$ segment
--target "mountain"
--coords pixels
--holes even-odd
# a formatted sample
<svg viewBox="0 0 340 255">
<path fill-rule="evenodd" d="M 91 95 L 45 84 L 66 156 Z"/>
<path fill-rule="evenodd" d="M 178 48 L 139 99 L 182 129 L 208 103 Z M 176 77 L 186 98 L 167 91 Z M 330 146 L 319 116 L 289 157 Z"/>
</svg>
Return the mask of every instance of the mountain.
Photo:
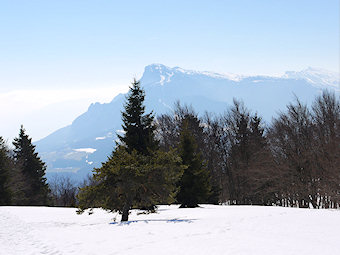
<svg viewBox="0 0 340 255">
<path fill-rule="evenodd" d="M 288 71 L 281 77 L 259 76 L 243 76 L 231 74 L 223 74 L 185 70 L 179 67 L 172 68 L 159 64 L 153 64 L 146 67 L 140 81 L 146 92 L 146 111 L 153 111 L 157 114 L 170 112 L 176 100 L 191 105 L 201 114 L 205 111 L 216 113 L 223 113 L 235 98 L 243 100 L 248 108 L 259 113 L 268 123 L 281 110 L 285 110 L 286 105 L 297 96 L 301 101 L 310 104 L 322 89 L 329 89 L 340 95 L 339 74 L 319 69 L 309 68 L 300 72 Z M 120 94 L 109 103 L 102 104 L 98 103 L 91 104 L 86 112 L 74 120 L 71 125 L 62 128 L 36 143 L 37 150 L 42 158 L 47 164 L 47 177 L 59 173 L 67 174 L 76 179 L 81 179 L 91 172 L 92 167 L 99 167 L 101 162 L 105 161 L 112 151 L 115 144 L 116 134 L 121 132 L 121 113 L 126 95 Z"/>
</svg>

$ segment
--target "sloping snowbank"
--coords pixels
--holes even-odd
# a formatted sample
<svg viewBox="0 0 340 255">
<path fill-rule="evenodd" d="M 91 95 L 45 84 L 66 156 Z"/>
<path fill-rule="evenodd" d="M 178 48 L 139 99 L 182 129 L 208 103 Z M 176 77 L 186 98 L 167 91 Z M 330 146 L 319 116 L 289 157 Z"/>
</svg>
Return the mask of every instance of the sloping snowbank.
<svg viewBox="0 0 340 255">
<path fill-rule="evenodd" d="M 97 209 L 92 216 L 86 213 L 79 215 L 75 214 L 76 209 L 68 208 L 24 207 L 0 207 L 0 254 L 137 254 L 259 254 L 263 255 L 268 254 L 340 254 L 339 236 L 340 222 L 340 211 L 334 210 L 316 210 L 274 207 L 242 206 L 220 206 L 204 205 L 200 208 L 190 209 L 178 209 L 178 206 L 160 206 L 158 213 L 137 215 L 135 210 L 130 216 L 130 222 L 122 224 L 113 220 L 116 215 Z"/>
</svg>

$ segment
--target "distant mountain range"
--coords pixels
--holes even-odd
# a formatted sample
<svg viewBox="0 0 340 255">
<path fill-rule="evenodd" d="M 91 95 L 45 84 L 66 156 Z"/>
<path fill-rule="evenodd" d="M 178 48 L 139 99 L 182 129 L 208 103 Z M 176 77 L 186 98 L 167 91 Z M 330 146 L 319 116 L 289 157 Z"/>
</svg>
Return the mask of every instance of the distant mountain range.
<svg viewBox="0 0 340 255">
<path fill-rule="evenodd" d="M 322 89 L 329 89 L 340 95 L 339 74 L 319 69 L 309 68 L 300 72 L 288 71 L 281 77 L 259 76 L 245 76 L 186 70 L 178 67 L 171 68 L 160 64 L 153 64 L 146 67 L 143 75 L 140 81 L 146 92 L 146 105 L 147 111 L 153 110 L 157 115 L 171 112 L 175 101 L 179 100 L 182 104 L 192 105 L 196 111 L 202 114 L 206 111 L 216 113 L 223 113 L 231 104 L 234 97 L 243 101 L 250 110 L 255 111 L 268 122 L 281 110 L 285 110 L 286 105 L 297 96 L 302 102 L 310 104 Z M 58 130 L 46 137 L 36 142 L 37 150 L 42 158 L 48 165 L 47 173 L 48 177 L 56 173 L 63 173 L 80 180 L 92 171 L 93 167 L 99 167 L 104 160 L 110 155 L 115 144 L 116 134 L 121 132 L 121 114 L 126 95 L 120 94 L 109 103 L 102 104 L 98 103 L 91 104 L 86 112 L 75 119 L 72 124 Z"/>
</svg>

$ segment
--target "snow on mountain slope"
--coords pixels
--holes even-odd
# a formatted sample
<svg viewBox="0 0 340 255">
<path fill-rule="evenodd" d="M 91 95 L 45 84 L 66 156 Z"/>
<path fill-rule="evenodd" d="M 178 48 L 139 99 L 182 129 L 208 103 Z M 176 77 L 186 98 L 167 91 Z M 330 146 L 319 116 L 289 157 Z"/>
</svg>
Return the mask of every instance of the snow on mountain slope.
<svg viewBox="0 0 340 255">
<path fill-rule="evenodd" d="M 337 231 L 340 227 L 340 210 L 315 210 L 277 207 L 243 206 L 222 206 L 204 205 L 200 208 L 180 209 L 175 205 L 170 206 L 160 206 L 158 213 L 152 214 L 137 214 L 136 210 L 132 211 L 129 222 L 122 224 L 113 220 L 116 214 L 110 214 L 96 208 L 93 215 L 76 215 L 76 209 L 70 208 L 24 207 L 0 207 L 0 254 L 9 255 L 44 254 L 117 254 L 121 255 L 132 254 L 196 254 L 225 254 L 242 255 L 246 254 L 259 255 L 295 255 L 340 254 L 339 239 Z"/>
<path fill-rule="evenodd" d="M 340 79 L 339 74 L 322 69 L 312 68 L 310 67 L 306 69 L 299 72 L 291 71 L 287 71 L 283 77 L 285 78 L 292 79 L 301 79 L 305 80 L 314 85 L 320 88 L 334 89 L 338 91 L 340 91 L 339 79 Z"/>
<path fill-rule="evenodd" d="M 300 72 L 287 72 L 281 77 L 259 76 L 244 76 L 229 74 L 218 74 L 211 72 L 203 72 L 187 70 L 177 67 L 172 68 L 159 64 L 146 66 L 140 81 L 146 92 L 146 111 L 153 111 L 157 114 L 171 112 L 174 102 L 179 99 L 181 103 L 191 104 L 201 115 L 206 111 L 221 114 L 231 105 L 234 98 L 243 100 L 248 108 L 262 116 L 268 122 L 281 110 L 285 109 L 286 105 L 293 100 L 295 94 L 302 102 L 310 103 L 320 92 L 324 88 L 340 93 L 338 75 L 327 71 L 309 68 Z M 47 163 L 48 178 L 53 173 L 67 173 L 79 180 L 89 174 L 94 167 L 99 167 L 101 162 L 105 161 L 115 145 L 116 133 L 121 131 L 121 116 L 125 95 L 120 94 L 109 103 L 103 104 L 97 103 L 91 104 L 87 111 L 74 120 L 72 124 L 57 131 L 36 143 L 38 152 Z M 92 148 L 96 150 L 92 153 L 87 153 L 83 151 L 74 151 L 80 148 Z"/>
<path fill-rule="evenodd" d="M 146 67 L 143 76 L 144 81 L 147 83 L 151 83 L 156 85 L 158 84 L 163 85 L 167 83 L 171 82 L 171 77 L 180 75 L 184 75 L 204 77 L 210 77 L 216 79 L 223 79 L 227 80 L 238 81 L 242 79 L 242 76 L 230 73 L 222 74 L 211 72 L 206 71 L 202 71 L 186 70 L 179 67 L 170 68 L 164 65 L 160 64 L 153 64 Z M 153 76 L 154 79 L 150 78 Z M 160 80 L 157 79 L 160 78 Z"/>
</svg>

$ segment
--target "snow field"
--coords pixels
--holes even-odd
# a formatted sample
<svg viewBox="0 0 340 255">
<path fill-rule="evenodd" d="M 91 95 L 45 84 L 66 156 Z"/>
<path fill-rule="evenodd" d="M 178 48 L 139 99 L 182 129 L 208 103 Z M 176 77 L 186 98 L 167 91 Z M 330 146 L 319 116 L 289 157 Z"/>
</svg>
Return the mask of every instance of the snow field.
<svg viewBox="0 0 340 255">
<path fill-rule="evenodd" d="M 160 206 L 158 212 L 154 214 L 139 214 L 135 209 L 131 214 L 128 223 L 119 223 L 120 215 L 115 223 L 113 219 L 117 214 L 96 209 L 93 215 L 83 214 L 77 216 L 75 208 L 19 207 L 0 207 L 0 254 L 8 255 L 17 254 L 140 254 L 244 254 L 300 254 L 340 254 L 340 211 L 334 210 L 317 210 L 275 207 L 245 206 L 223 206 L 203 205 L 199 208 L 189 209 L 180 209 L 175 205 L 170 206 Z"/>
</svg>

